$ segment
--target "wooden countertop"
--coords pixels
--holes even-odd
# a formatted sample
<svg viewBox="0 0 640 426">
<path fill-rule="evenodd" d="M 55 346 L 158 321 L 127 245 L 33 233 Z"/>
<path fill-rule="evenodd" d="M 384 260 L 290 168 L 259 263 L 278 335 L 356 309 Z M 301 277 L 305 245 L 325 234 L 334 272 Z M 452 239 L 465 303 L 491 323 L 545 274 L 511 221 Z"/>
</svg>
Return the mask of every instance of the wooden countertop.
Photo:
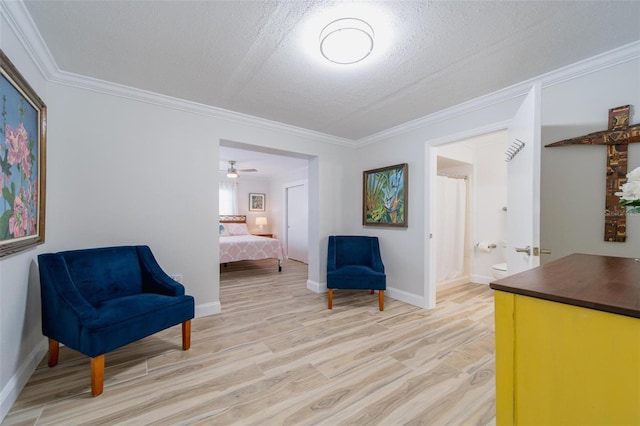
<svg viewBox="0 0 640 426">
<path fill-rule="evenodd" d="M 573 254 L 539 267 L 492 282 L 489 286 L 493 289 L 607 312 L 640 318 L 640 261 L 628 258 L 581 254 Z"/>
</svg>

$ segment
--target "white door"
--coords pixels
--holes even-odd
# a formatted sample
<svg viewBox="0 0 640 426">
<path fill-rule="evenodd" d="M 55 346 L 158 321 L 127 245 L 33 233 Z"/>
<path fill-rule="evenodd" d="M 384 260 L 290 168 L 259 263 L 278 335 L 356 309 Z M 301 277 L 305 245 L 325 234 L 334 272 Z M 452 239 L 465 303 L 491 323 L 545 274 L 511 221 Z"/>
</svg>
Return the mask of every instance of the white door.
<svg viewBox="0 0 640 426">
<path fill-rule="evenodd" d="M 286 187 L 286 242 L 288 258 L 306 263 L 308 263 L 308 197 L 306 184 L 300 184 L 293 186 Z"/>
<path fill-rule="evenodd" d="M 541 92 L 540 85 L 535 85 L 531 90 L 509 125 L 508 132 L 507 151 L 514 152 L 519 142 L 524 143 L 524 147 L 508 162 L 507 169 L 508 182 L 507 197 L 507 273 L 510 275 L 524 271 L 540 265 L 540 259 L 538 251 L 540 246 L 540 149 L 541 143 L 540 126 L 540 98 Z"/>
</svg>

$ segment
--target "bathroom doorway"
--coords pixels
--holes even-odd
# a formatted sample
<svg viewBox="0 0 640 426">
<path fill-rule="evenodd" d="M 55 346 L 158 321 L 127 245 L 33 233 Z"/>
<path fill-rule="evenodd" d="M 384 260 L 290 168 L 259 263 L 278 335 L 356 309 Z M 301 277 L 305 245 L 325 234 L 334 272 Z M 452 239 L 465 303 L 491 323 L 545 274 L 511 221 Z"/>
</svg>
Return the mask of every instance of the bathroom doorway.
<svg viewBox="0 0 640 426">
<path fill-rule="evenodd" d="M 507 130 L 501 130 L 433 147 L 430 154 L 436 156 L 437 171 L 434 201 L 431 210 L 434 220 L 432 260 L 431 264 L 435 266 L 435 283 L 438 288 L 469 282 L 488 284 L 494 279 L 499 267 L 506 263 L 505 250 L 507 235 L 507 168 L 504 156 L 507 145 Z M 461 188 L 465 191 L 464 202 L 460 201 L 460 195 L 457 188 Z M 454 192 L 458 195 L 456 200 L 452 200 Z M 451 267 L 451 262 L 457 266 Z M 457 225 L 451 226 L 452 221 Z"/>
<path fill-rule="evenodd" d="M 435 198 L 435 188 L 437 169 L 437 158 L 439 150 L 451 143 L 466 143 L 473 146 L 473 191 L 471 231 L 473 256 L 471 282 L 481 283 L 493 281 L 493 267 L 502 263 L 496 260 L 506 259 L 506 274 L 518 273 L 538 266 L 540 260 L 535 251 L 528 250 L 524 247 L 539 248 L 540 242 L 540 102 L 541 84 L 536 84 L 530 89 L 511 119 L 460 133 L 428 141 L 425 160 L 428 165 L 427 183 L 428 217 L 424 225 L 431 231 L 427 236 L 428 250 L 427 259 L 428 263 L 425 284 L 425 307 L 430 308 L 436 307 L 437 287 L 435 278 L 436 262 L 434 236 L 439 231 L 435 225 L 434 218 L 437 205 Z M 499 188 L 491 184 L 498 174 L 504 176 L 500 181 L 505 183 Z M 482 159 L 491 159 L 494 167 L 480 167 Z M 490 142 L 480 148 L 478 140 L 490 138 Z M 480 209 L 489 213 L 491 217 L 481 217 Z M 489 220 L 497 216 L 502 216 L 502 220 Z M 484 263 L 485 267 L 481 269 L 478 263 Z M 506 194 L 500 199 L 497 195 L 501 193 Z M 486 185 L 480 182 L 487 177 Z"/>
</svg>

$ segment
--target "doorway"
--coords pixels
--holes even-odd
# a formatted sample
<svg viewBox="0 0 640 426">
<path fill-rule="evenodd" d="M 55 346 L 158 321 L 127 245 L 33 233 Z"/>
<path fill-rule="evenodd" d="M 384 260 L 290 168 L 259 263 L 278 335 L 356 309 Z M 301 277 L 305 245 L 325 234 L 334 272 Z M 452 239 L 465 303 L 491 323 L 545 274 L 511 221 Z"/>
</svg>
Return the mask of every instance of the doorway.
<svg viewBox="0 0 640 426">
<path fill-rule="evenodd" d="M 246 215 L 249 232 L 256 234 L 263 234 L 281 240 L 286 250 L 288 237 L 287 218 L 290 214 L 293 221 L 290 225 L 294 225 L 294 246 L 299 247 L 304 244 L 304 252 L 295 256 L 308 264 L 309 260 L 308 250 L 310 229 L 318 225 L 309 220 L 309 199 L 315 197 L 315 192 L 308 193 L 315 185 L 310 185 L 309 171 L 312 158 L 306 155 L 220 139 L 219 155 L 220 165 L 219 180 L 226 179 L 226 170 L 229 166 L 229 161 L 233 160 L 237 166 L 239 176 L 235 181 L 238 204 L 238 214 Z M 252 193 L 264 195 L 264 211 L 250 211 L 248 201 Z M 288 212 L 287 196 L 292 195 L 296 201 L 290 205 L 296 208 L 295 212 Z M 256 220 L 259 216 L 263 225 L 258 227 Z M 293 187 L 292 194 L 282 188 Z"/>
<path fill-rule="evenodd" d="M 506 137 L 509 147 L 504 151 L 503 158 L 507 165 L 507 201 L 503 209 L 506 219 L 506 240 L 505 244 L 506 276 L 539 266 L 540 220 L 540 124 L 541 84 L 534 84 L 525 97 L 511 119 L 505 122 L 497 123 L 462 134 L 449 136 L 428 142 L 425 161 L 429 164 L 428 183 L 428 202 L 430 217 L 425 224 L 431 231 L 427 239 L 428 252 L 427 256 L 429 269 L 425 281 L 425 307 L 432 308 L 436 306 L 436 291 L 435 276 L 436 262 L 434 252 L 433 233 L 437 231 L 434 220 L 435 192 L 435 176 L 437 168 L 437 151 L 441 145 L 478 135 L 484 135 L 506 129 Z M 474 230 L 483 229 L 482 224 L 474 222 Z M 480 201 L 480 197 L 475 193 L 475 207 Z M 481 241 L 475 240 L 474 247 L 480 248 Z M 478 174 L 474 172 L 476 179 Z"/>
<path fill-rule="evenodd" d="M 452 142 L 432 148 L 432 155 L 437 156 L 437 171 L 435 195 L 431 210 L 436 222 L 433 235 L 433 245 L 435 249 L 432 253 L 436 276 L 434 281 L 438 287 L 450 284 L 454 285 L 469 282 L 488 284 L 494 279 L 494 269 L 506 261 L 504 250 L 507 238 L 507 218 L 506 214 L 507 192 L 507 168 L 504 159 L 507 137 L 506 129 Z M 448 189 L 440 188 L 440 182 L 449 185 Z M 454 193 L 465 190 L 455 198 Z M 463 193 L 467 195 L 464 199 L 460 199 Z"/>
<path fill-rule="evenodd" d="M 285 193 L 284 200 L 285 204 L 284 233 L 284 241 L 286 248 L 288 258 L 308 264 L 308 185 L 306 180 L 285 185 Z"/>
</svg>

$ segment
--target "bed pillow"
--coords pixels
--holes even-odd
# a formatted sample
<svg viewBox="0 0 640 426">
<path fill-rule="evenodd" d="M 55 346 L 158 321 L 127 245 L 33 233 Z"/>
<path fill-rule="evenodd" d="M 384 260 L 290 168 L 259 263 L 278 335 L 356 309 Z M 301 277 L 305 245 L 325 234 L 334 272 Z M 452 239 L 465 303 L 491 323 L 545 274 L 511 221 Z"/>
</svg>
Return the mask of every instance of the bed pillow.
<svg viewBox="0 0 640 426">
<path fill-rule="evenodd" d="M 219 235 L 222 236 L 227 236 L 229 235 L 228 230 L 226 225 L 224 224 L 219 223 Z"/>
<path fill-rule="evenodd" d="M 250 233 L 247 227 L 246 223 L 231 223 L 224 225 L 227 229 L 228 233 L 228 235 L 232 236 L 243 235 L 250 235 Z"/>
</svg>

